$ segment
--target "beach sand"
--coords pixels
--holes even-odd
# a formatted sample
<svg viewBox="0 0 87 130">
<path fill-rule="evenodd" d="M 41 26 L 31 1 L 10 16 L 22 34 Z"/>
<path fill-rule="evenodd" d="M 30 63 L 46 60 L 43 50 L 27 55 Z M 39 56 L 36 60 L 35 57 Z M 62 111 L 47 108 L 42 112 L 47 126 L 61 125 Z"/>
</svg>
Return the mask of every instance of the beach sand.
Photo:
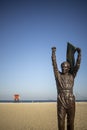
<svg viewBox="0 0 87 130">
<path fill-rule="evenodd" d="M 57 110 L 56 108 L 57 104 L 55 103 L 0 103 L 0 130 L 58 130 L 57 125 Z M 75 121 L 74 125 L 75 129 L 76 130 L 87 130 L 87 102 L 76 102 L 76 106 Z"/>
</svg>

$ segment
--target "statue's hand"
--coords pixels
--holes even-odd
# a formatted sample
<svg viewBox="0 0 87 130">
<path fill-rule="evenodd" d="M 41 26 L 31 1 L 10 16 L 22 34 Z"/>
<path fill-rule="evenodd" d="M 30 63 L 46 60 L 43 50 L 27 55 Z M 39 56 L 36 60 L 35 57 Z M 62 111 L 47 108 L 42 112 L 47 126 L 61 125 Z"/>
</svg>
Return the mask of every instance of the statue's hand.
<svg viewBox="0 0 87 130">
<path fill-rule="evenodd" d="M 56 47 L 52 47 L 52 52 L 55 52 L 56 51 Z"/>
<path fill-rule="evenodd" d="M 76 50 L 79 54 L 81 51 L 81 49 L 80 48 L 76 48 Z"/>
</svg>

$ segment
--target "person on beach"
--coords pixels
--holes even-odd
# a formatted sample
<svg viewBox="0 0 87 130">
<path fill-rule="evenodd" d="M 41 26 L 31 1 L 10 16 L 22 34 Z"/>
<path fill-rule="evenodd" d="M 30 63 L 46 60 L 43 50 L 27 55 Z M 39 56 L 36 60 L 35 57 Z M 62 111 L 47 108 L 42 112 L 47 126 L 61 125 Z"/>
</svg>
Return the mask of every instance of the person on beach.
<svg viewBox="0 0 87 130">
<path fill-rule="evenodd" d="M 63 62 L 61 65 L 62 72 L 59 71 L 57 65 L 55 51 L 56 53 L 56 47 L 52 47 L 52 58 L 51 56 L 52 60 L 53 68 L 56 82 L 57 90 L 57 110 L 58 124 L 59 130 L 65 130 L 65 117 L 67 114 L 67 130 L 74 130 L 74 125 L 75 109 L 75 96 L 73 94 L 74 78 L 75 78 L 77 73 L 80 66 L 81 58 L 81 49 L 79 48 L 75 48 L 75 53 L 77 50 L 78 55 L 76 61 L 76 62 L 73 68 L 73 71 L 70 71 L 71 67 L 69 62 L 67 61 Z"/>
</svg>

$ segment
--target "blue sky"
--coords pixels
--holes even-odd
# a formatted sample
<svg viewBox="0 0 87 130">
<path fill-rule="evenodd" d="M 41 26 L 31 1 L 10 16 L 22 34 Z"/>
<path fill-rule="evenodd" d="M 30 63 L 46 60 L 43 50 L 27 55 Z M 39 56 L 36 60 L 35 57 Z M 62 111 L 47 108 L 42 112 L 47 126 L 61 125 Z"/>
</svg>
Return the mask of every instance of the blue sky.
<svg viewBox="0 0 87 130">
<path fill-rule="evenodd" d="M 75 1 L 65 0 L 60 1 L 58 0 L 23 0 L 1 0 L 0 3 L 0 62 L 0 100 L 6 100 L 13 99 L 13 94 L 20 94 L 22 100 L 23 99 L 33 100 L 36 99 L 56 99 L 57 94 L 55 80 L 52 66 L 51 57 L 51 47 L 56 45 L 57 51 L 56 51 L 58 67 L 61 72 L 60 66 L 62 62 L 66 60 L 66 54 L 67 42 L 71 42 L 75 46 L 81 48 L 82 52 L 82 57 L 80 69 L 75 80 L 74 89 L 74 93 L 77 99 L 87 99 L 87 80 L 86 76 L 87 72 L 87 59 L 86 61 L 87 55 L 87 7 L 86 0 L 79 0 Z"/>
</svg>

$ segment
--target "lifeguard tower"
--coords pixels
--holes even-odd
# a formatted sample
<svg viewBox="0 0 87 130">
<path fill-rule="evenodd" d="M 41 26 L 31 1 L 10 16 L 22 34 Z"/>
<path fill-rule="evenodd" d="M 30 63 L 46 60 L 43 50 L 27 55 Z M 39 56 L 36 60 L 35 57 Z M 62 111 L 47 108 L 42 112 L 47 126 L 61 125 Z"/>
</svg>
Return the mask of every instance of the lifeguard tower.
<svg viewBox="0 0 87 130">
<path fill-rule="evenodd" d="M 19 94 L 15 94 L 14 96 L 14 100 L 15 102 L 19 102 L 20 96 Z"/>
</svg>

